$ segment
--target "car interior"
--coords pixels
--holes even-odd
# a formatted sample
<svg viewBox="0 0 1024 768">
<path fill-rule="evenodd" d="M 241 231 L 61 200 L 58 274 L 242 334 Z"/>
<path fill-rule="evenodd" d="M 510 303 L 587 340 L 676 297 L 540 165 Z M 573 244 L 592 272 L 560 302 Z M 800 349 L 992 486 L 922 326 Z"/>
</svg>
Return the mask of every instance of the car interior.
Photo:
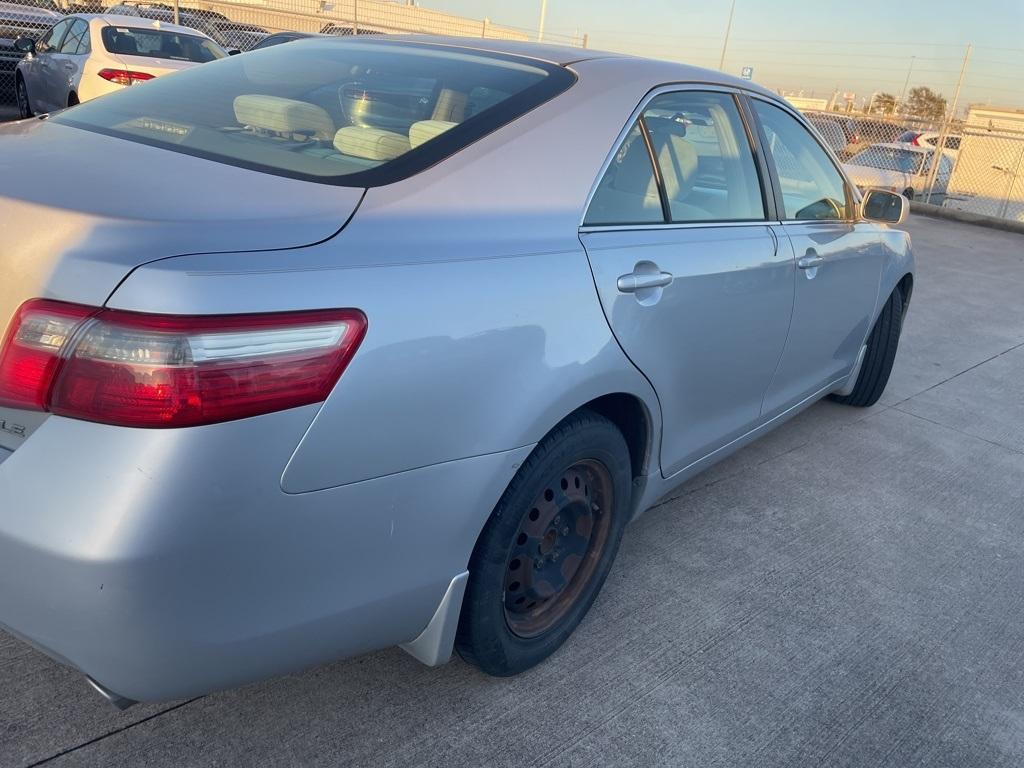
<svg viewBox="0 0 1024 768">
<path fill-rule="evenodd" d="M 744 162 L 734 126 L 721 105 L 712 99 L 702 105 L 700 96 L 687 94 L 685 111 L 666 110 L 655 104 L 632 129 L 613 159 L 595 194 L 586 218 L 586 224 L 656 223 L 664 221 L 658 187 L 651 164 L 650 154 L 640 131 L 644 125 L 662 178 L 672 222 L 689 222 L 763 219 L 764 211 L 759 182 L 750 157 Z"/>
<path fill-rule="evenodd" d="M 372 57 L 338 57 L 338 41 L 300 41 L 282 56 L 275 47 L 234 59 L 219 71 L 223 78 L 199 77 L 191 87 L 185 78 L 157 83 L 161 91 L 139 89 L 102 110 L 97 107 L 79 111 L 70 118 L 93 118 L 98 127 L 150 141 L 169 142 L 208 154 L 318 176 L 338 176 L 372 169 L 412 151 L 544 79 L 544 72 L 528 65 L 508 65 L 500 61 L 470 67 L 462 60 L 447 61 L 437 54 L 430 57 L 433 69 L 409 60 L 373 62 Z M 371 44 L 351 43 L 362 52 Z M 316 46 L 328 45 L 330 54 L 321 53 Z"/>
</svg>

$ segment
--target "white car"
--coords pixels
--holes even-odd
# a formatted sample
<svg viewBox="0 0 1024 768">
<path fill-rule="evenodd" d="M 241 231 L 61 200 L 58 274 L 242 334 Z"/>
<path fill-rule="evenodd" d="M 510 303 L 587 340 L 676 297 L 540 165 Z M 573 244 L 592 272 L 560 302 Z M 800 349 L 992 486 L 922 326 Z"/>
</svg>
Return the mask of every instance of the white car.
<svg viewBox="0 0 1024 768">
<path fill-rule="evenodd" d="M 16 95 L 21 118 L 58 110 L 155 77 L 225 57 L 229 54 L 212 39 L 190 28 L 128 16 L 82 14 L 66 17 L 57 23 L 37 41 L 22 36 L 14 45 L 26 54 L 16 67 Z"/>
<path fill-rule="evenodd" d="M 928 184 L 932 160 L 936 153 L 934 149 L 902 143 L 879 143 L 865 148 L 845 162 L 844 167 L 849 177 L 860 189 L 881 188 L 900 193 L 911 200 L 925 192 Z M 953 159 L 943 152 L 932 193 L 945 194 L 954 164 Z"/>
<path fill-rule="evenodd" d="M 898 141 L 925 148 L 937 146 L 941 137 L 940 133 L 935 131 L 927 131 L 923 132 L 915 131 L 907 131 L 896 140 Z M 957 159 L 962 138 L 962 135 L 947 135 L 944 141 L 945 153 L 955 161 Z"/>
</svg>

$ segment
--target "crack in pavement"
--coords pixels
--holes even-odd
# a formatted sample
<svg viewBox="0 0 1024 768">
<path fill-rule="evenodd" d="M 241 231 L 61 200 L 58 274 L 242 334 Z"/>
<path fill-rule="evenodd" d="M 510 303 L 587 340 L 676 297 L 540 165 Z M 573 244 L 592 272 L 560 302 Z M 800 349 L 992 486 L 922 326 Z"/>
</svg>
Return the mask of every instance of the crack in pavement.
<svg viewBox="0 0 1024 768">
<path fill-rule="evenodd" d="M 92 745 L 112 736 L 119 734 L 171 712 L 182 708 L 204 697 L 195 697 L 156 713 L 101 735 L 75 746 L 71 747 L 27 765 L 25 768 L 34 768 L 51 762 L 76 751 Z"/>
</svg>

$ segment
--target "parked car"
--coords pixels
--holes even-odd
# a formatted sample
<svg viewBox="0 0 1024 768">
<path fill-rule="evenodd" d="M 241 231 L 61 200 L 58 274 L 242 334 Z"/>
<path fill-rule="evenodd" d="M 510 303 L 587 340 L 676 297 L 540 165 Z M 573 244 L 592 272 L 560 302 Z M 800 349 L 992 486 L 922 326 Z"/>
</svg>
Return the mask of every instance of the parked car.
<svg viewBox="0 0 1024 768">
<path fill-rule="evenodd" d="M 899 136 L 904 132 L 904 128 L 898 124 L 882 120 L 865 119 L 859 118 L 855 120 L 860 142 L 881 143 L 889 143 L 897 141 Z"/>
<path fill-rule="evenodd" d="M 808 121 L 818 132 L 821 137 L 830 148 L 838 155 L 842 155 L 846 148 L 848 142 L 842 126 L 837 120 L 827 117 L 816 115 L 807 115 Z"/>
<path fill-rule="evenodd" d="M 841 113 L 831 112 L 805 111 L 804 113 L 809 119 L 813 117 L 817 119 L 827 119 L 835 122 L 839 125 L 843 132 L 846 144 L 842 151 L 838 153 L 841 159 L 847 156 L 856 150 L 861 141 L 859 130 L 856 120 Z"/>
<path fill-rule="evenodd" d="M 0 307 L 0 623 L 85 675 L 114 703 L 185 697 L 396 644 L 429 665 L 446 661 L 453 648 L 490 675 L 511 675 L 539 663 L 560 647 L 586 614 L 607 576 L 628 521 L 687 479 L 829 394 L 852 407 L 873 404 L 886 386 L 912 289 L 914 264 L 907 234 L 888 227 L 905 216 L 905 199 L 880 189 L 861 197 L 805 120 L 774 93 L 744 80 L 685 65 L 521 42 L 419 37 L 374 42 L 319 37 L 267 48 L 133 87 L 49 118 L 0 127 L 0 148 L 11 183 L 0 189 L 0 218 L 5 222 Z M 389 94 L 380 124 L 363 109 L 352 123 L 337 94 L 355 81 L 369 94 Z"/>
<path fill-rule="evenodd" d="M 905 132 L 898 137 L 897 141 L 923 147 L 936 147 L 941 137 L 940 132 L 930 131 L 917 131 L 911 130 Z M 955 162 L 958 157 L 962 136 L 953 134 L 946 136 L 944 141 L 945 153 Z"/>
<path fill-rule="evenodd" d="M 361 27 L 357 29 L 353 26 L 348 24 L 341 24 L 330 22 L 321 27 L 320 34 L 336 36 L 369 35 L 378 35 L 383 33 L 376 30 Z"/>
<path fill-rule="evenodd" d="M 36 41 L 23 37 L 16 40 L 16 47 L 26 54 L 16 67 L 16 94 L 20 117 L 27 118 L 34 114 L 58 110 L 164 75 L 227 56 L 227 52 L 210 39 L 192 29 L 157 22 L 148 24 L 139 18 L 105 15 L 67 16 Z"/>
<path fill-rule="evenodd" d="M 52 0 L 25 0 L 25 2 L 0 2 L 0 85 L 7 99 L 14 94 L 15 82 L 14 71 L 24 54 L 15 47 L 14 42 L 18 37 L 26 37 L 34 40 L 40 37 L 62 18 L 63 14 Z"/>
<path fill-rule="evenodd" d="M 315 33 L 307 33 L 301 32 L 287 31 L 268 35 L 260 40 L 253 46 L 252 51 L 302 39 L 322 36 Z"/>
<path fill-rule="evenodd" d="M 845 166 L 848 175 L 860 189 L 879 188 L 898 192 L 910 200 L 926 191 L 935 151 L 926 148 L 900 143 L 875 144 L 864 149 L 846 161 Z M 944 154 L 940 159 L 940 164 L 933 189 L 934 193 L 945 194 L 953 167 L 953 160 Z"/>
</svg>

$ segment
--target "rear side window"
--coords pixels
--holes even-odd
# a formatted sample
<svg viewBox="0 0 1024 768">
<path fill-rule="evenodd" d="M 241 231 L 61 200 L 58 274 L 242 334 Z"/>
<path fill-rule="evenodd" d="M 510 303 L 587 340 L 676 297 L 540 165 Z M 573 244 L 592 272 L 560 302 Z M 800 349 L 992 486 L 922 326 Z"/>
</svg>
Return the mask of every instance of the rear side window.
<svg viewBox="0 0 1024 768">
<path fill-rule="evenodd" d="M 139 56 L 197 63 L 205 63 L 227 56 L 226 52 L 210 40 L 194 35 L 182 34 L 163 30 L 108 26 L 103 29 L 101 35 L 104 46 L 108 52 L 118 55 Z"/>
<path fill-rule="evenodd" d="M 473 52 L 426 44 L 333 39 L 305 39 L 196 67 L 88 102 L 59 119 L 65 124 L 247 168 L 299 178 L 357 186 L 372 186 L 398 180 L 431 165 L 569 87 L 576 78 L 565 68 L 524 58 Z"/>
<path fill-rule="evenodd" d="M 659 95 L 651 101 L 615 156 L 598 187 L 585 220 L 588 225 L 642 223 L 665 220 L 664 211 L 672 223 L 718 222 L 764 220 L 766 216 L 760 181 L 747 135 L 734 98 L 730 94 L 715 92 L 682 91 Z M 651 164 L 652 155 L 657 165 L 657 180 Z"/>
<path fill-rule="evenodd" d="M 593 197 L 584 221 L 585 225 L 643 224 L 661 223 L 665 221 L 659 189 L 650 153 L 638 122 L 634 125 L 614 156 Z"/>
<path fill-rule="evenodd" d="M 752 106 L 761 123 L 771 158 L 774 163 L 782 193 L 785 218 L 791 220 L 839 220 L 847 218 L 847 202 L 843 178 L 819 143 L 803 125 L 785 110 L 758 99 L 752 99 Z"/>
</svg>

